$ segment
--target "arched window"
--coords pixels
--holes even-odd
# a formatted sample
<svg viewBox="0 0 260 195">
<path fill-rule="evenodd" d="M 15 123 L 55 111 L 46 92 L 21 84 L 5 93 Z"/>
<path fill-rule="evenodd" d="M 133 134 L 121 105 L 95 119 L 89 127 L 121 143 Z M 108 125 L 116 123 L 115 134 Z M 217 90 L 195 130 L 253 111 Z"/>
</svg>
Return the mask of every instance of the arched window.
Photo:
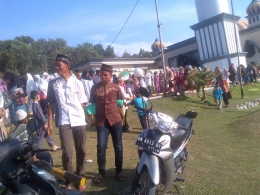
<svg viewBox="0 0 260 195">
<path fill-rule="evenodd" d="M 256 16 L 256 20 L 259 21 L 259 16 Z"/>
<path fill-rule="evenodd" d="M 255 17 L 253 17 L 253 23 L 255 23 Z"/>
<path fill-rule="evenodd" d="M 252 22 L 251 17 L 249 20 L 249 24 L 253 23 Z"/>
</svg>

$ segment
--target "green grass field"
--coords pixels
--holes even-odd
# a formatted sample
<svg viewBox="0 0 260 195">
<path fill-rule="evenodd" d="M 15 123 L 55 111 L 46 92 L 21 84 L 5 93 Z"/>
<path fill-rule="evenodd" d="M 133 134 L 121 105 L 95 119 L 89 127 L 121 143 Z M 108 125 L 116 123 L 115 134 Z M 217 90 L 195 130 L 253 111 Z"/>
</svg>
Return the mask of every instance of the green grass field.
<svg viewBox="0 0 260 195">
<path fill-rule="evenodd" d="M 188 146 L 190 156 L 183 174 L 186 183 L 178 183 L 180 190 L 187 195 L 255 195 L 260 194 L 260 111 L 260 106 L 249 110 L 239 111 L 228 108 L 217 110 L 212 96 L 208 91 L 207 100 L 213 104 L 210 106 L 204 104 L 196 97 L 195 93 L 184 97 L 170 97 L 153 100 L 154 107 L 154 111 L 159 111 L 169 115 L 175 118 L 180 114 L 185 113 L 190 110 L 197 110 L 198 116 L 194 121 L 195 134 L 191 139 Z M 107 152 L 107 173 L 105 179 L 99 186 L 92 183 L 93 177 L 97 174 L 96 147 L 96 133 L 95 129 L 87 128 L 87 159 L 92 159 L 93 163 L 86 163 L 87 188 L 85 192 L 87 194 L 94 195 L 98 194 L 103 195 L 125 195 L 129 194 L 133 179 L 136 165 L 138 161 L 137 149 L 135 145 L 135 141 L 139 133 L 141 128 L 139 120 L 136 114 L 132 112 L 134 108 L 130 108 L 128 115 L 128 121 L 133 130 L 129 133 L 123 133 L 124 161 L 123 172 L 126 177 L 126 181 L 120 182 L 116 181 L 115 177 L 114 162 L 114 153 L 111 138 L 109 141 Z M 230 102 L 230 106 L 258 98 L 260 98 L 260 84 L 245 86 L 244 91 L 245 97 L 241 100 L 240 90 L 239 86 L 234 87 L 232 93 L 233 98 Z M 61 151 L 52 153 L 55 166 L 62 169 L 61 158 Z M 59 146 L 58 129 L 54 133 L 54 138 Z M 177 194 L 176 190 L 173 188 L 168 194 Z M 160 187 L 157 194 L 161 194 Z"/>
</svg>

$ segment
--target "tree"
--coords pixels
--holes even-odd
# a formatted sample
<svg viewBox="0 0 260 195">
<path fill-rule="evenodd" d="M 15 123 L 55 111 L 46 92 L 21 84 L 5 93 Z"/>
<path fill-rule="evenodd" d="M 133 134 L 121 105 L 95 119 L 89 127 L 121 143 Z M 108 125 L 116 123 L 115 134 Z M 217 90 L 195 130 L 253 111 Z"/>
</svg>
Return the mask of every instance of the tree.
<svg viewBox="0 0 260 195">
<path fill-rule="evenodd" d="M 199 98 L 201 98 L 202 101 L 206 99 L 205 89 L 204 91 L 205 86 L 206 86 L 214 80 L 217 76 L 215 73 L 210 70 L 208 70 L 204 69 L 203 71 L 193 70 L 192 69 L 190 73 L 187 77 L 187 80 L 190 85 L 194 88 L 196 89 L 198 99 Z M 202 90 L 202 97 L 199 95 L 200 90 Z"/>
<path fill-rule="evenodd" d="M 19 37 L 15 37 L 15 39 L 26 44 L 30 46 L 34 43 L 34 39 L 32 37 L 28 36 L 17 36 Z"/>
<path fill-rule="evenodd" d="M 122 58 L 131 58 L 131 55 L 125 51 L 122 56 Z"/>
<path fill-rule="evenodd" d="M 109 45 L 109 47 L 108 45 L 105 51 L 104 57 L 107 58 L 115 58 L 116 56 L 114 52 L 114 48 Z"/>
</svg>

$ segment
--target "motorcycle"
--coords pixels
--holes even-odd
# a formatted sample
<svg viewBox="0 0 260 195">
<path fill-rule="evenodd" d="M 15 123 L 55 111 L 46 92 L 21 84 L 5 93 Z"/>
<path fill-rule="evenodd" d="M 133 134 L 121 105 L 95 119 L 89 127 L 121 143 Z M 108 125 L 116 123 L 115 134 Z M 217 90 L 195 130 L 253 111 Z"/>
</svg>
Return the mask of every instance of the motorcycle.
<svg viewBox="0 0 260 195">
<path fill-rule="evenodd" d="M 162 184 L 164 185 L 163 194 L 167 193 L 173 184 L 179 194 L 181 194 L 176 184 L 177 181 L 186 181 L 180 176 L 184 169 L 184 161 L 188 161 L 188 156 L 187 145 L 191 136 L 194 132 L 192 128 L 193 124 L 193 119 L 197 117 L 197 112 L 193 111 L 188 111 L 185 115 L 181 115 L 175 120 L 171 117 L 160 112 L 152 112 L 152 102 L 151 104 L 151 108 L 147 109 L 136 107 L 135 108 L 143 111 L 148 121 L 148 128 L 142 131 L 135 142 L 138 147 L 138 151 L 140 160 L 136 168 L 136 173 L 132 188 L 132 195 L 154 195 L 156 192 L 156 185 Z M 144 88 L 140 88 L 139 91 L 142 96 L 149 99 L 149 91 Z M 149 128 L 152 123 L 153 128 Z"/>
<path fill-rule="evenodd" d="M 65 172 L 53 167 L 49 164 L 44 161 L 37 161 L 33 163 L 30 162 L 31 157 L 38 151 L 47 151 L 45 150 L 38 150 L 38 143 L 35 143 L 35 139 L 32 133 L 27 141 L 19 140 L 12 138 L 0 142 L 0 182 L 3 184 L 0 187 L 0 195 L 9 195 L 13 194 L 26 195 L 82 195 L 83 193 L 77 191 L 71 190 L 65 190 L 61 188 L 56 180 L 55 176 L 59 176 L 63 178 L 71 181 L 78 184 L 85 184 L 86 179 L 73 174 Z M 31 132 L 35 131 L 36 127 L 36 123 L 34 119 L 30 119 L 27 125 L 27 131 Z"/>
</svg>

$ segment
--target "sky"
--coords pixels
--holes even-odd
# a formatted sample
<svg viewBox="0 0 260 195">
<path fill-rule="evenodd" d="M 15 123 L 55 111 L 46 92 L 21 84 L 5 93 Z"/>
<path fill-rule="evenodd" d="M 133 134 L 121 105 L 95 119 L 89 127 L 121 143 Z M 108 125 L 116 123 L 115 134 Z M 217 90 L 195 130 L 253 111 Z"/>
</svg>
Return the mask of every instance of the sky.
<svg viewBox="0 0 260 195">
<path fill-rule="evenodd" d="M 137 0 L 0 0 L 0 40 L 14 39 L 17 36 L 30 36 L 35 40 L 40 38 L 51 39 L 62 38 L 67 41 L 67 45 L 74 46 L 87 42 L 95 45 L 101 43 L 105 49 L 114 40 L 136 4 Z M 125 52 L 132 54 L 139 53 L 140 49 L 147 51 L 151 51 L 151 46 L 157 37 L 159 38 L 156 15 L 155 0 L 139 0 L 131 16 L 120 34 L 111 46 L 113 47 L 116 55 L 120 57 Z M 189 38 L 194 37 L 194 31 L 189 28 L 198 22 L 195 4 L 195 0 L 157 0 L 160 23 L 162 23 L 161 29 L 162 41 L 168 46 L 182 41 Z M 235 14 L 246 20 L 246 9 L 252 0 L 233 0 Z"/>
</svg>

